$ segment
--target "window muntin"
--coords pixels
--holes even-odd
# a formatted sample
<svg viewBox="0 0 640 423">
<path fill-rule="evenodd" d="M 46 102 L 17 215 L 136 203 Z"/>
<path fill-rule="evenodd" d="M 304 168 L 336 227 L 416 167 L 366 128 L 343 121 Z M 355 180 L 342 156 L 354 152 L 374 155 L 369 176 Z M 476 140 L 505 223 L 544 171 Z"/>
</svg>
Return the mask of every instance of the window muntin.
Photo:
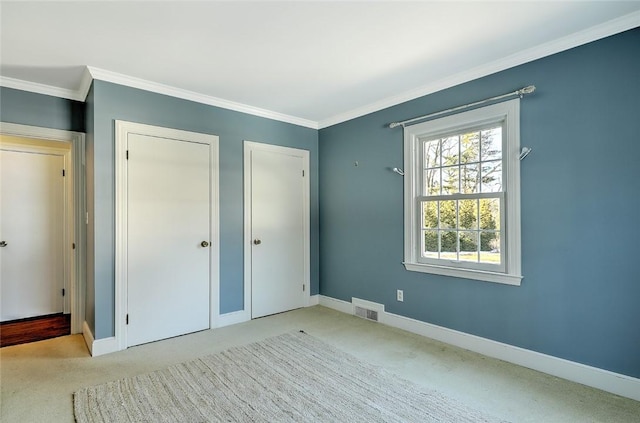
<svg viewBox="0 0 640 423">
<path fill-rule="evenodd" d="M 416 198 L 420 210 L 422 224 L 418 260 L 427 263 L 458 262 L 459 266 L 490 270 L 504 271 L 501 215 L 504 208 L 502 184 L 502 122 L 494 122 L 485 126 L 436 137 L 419 137 L 422 179 L 421 195 Z"/>
<path fill-rule="evenodd" d="M 405 266 L 407 270 L 517 285 L 521 282 L 520 233 L 519 152 L 519 98 L 405 127 Z"/>
</svg>

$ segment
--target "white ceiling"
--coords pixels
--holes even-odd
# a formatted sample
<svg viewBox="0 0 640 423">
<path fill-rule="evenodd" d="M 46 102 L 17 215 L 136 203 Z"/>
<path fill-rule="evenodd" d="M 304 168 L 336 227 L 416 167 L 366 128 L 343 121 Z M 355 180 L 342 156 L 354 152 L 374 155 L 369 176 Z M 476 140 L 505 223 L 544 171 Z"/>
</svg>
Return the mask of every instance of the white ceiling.
<svg viewBox="0 0 640 423">
<path fill-rule="evenodd" d="M 634 27 L 640 26 L 640 1 L 560 2 L 364 2 L 286 2 L 264 1 L 208 2 L 152 1 L 134 2 L 0 2 L 0 7 L 0 72 L 2 85 L 82 99 L 86 93 L 85 68 L 91 67 L 94 78 L 127 84 L 260 114 L 313 127 L 323 127 Z"/>
</svg>

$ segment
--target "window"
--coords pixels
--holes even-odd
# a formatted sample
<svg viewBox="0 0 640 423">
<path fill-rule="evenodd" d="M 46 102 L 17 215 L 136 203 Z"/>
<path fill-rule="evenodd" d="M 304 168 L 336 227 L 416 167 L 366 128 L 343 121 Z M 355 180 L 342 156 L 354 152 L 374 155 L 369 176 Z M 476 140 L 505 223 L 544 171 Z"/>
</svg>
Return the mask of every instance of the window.
<svg viewBox="0 0 640 423">
<path fill-rule="evenodd" d="M 505 102 L 405 127 L 405 266 L 407 270 L 517 285 L 520 285 L 520 240 L 519 171 L 519 98 Z"/>
</svg>

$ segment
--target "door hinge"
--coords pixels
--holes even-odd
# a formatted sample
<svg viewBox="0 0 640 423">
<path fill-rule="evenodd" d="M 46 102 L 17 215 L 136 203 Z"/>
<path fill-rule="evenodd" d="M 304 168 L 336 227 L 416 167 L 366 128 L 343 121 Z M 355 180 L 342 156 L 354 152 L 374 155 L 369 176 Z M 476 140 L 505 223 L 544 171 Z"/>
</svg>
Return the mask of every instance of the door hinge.
<svg viewBox="0 0 640 423">
<path fill-rule="evenodd" d="M 76 249 L 76 244 L 74 243 L 72 243 L 72 249 L 76 250 L 74 249 Z"/>
<path fill-rule="evenodd" d="M 302 176 L 304 177 L 305 176 L 305 172 L 303 169 L 302 171 Z"/>
<path fill-rule="evenodd" d="M 305 292 L 306 286 L 307 285 L 303 284 L 303 292 Z"/>
<path fill-rule="evenodd" d="M 66 175 L 65 169 L 62 169 L 62 176 L 65 177 Z"/>
<path fill-rule="evenodd" d="M 130 151 L 126 150 L 126 160 L 130 159 L 129 158 L 129 152 Z"/>
<path fill-rule="evenodd" d="M 66 293 L 65 289 L 63 287 L 62 292 L 62 296 L 64 297 Z"/>
<path fill-rule="evenodd" d="M 130 315 L 126 314 L 126 325 L 130 324 L 129 323 L 129 316 Z"/>
</svg>

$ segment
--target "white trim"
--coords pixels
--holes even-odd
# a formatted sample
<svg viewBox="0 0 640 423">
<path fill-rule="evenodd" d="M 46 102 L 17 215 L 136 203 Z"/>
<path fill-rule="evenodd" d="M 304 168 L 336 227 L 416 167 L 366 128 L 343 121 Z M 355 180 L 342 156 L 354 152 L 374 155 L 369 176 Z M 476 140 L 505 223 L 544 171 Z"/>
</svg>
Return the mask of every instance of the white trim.
<svg viewBox="0 0 640 423">
<path fill-rule="evenodd" d="M 119 350 L 117 341 L 115 337 L 111 337 L 97 340 L 95 340 L 93 334 L 86 321 L 84 321 L 82 327 L 82 334 L 89 352 L 92 357 L 108 354 Z"/>
<path fill-rule="evenodd" d="M 219 154 L 219 136 L 208 135 L 207 137 L 214 142 L 211 146 L 210 151 L 211 174 L 210 193 L 211 202 L 210 219 L 210 245 L 211 243 L 210 253 L 210 328 L 216 327 L 220 309 L 220 294 L 219 290 L 220 282 L 220 222 L 219 185 L 219 169 L 220 165 Z"/>
<path fill-rule="evenodd" d="M 406 175 L 404 179 L 404 264 L 406 270 L 450 276 L 519 286 L 521 282 L 520 178 L 519 148 L 520 144 L 520 98 L 510 100 L 404 127 L 404 169 Z M 423 194 L 422 154 L 421 139 L 428 137 L 439 137 L 446 133 L 452 133 L 493 122 L 502 122 L 503 128 L 502 157 L 504 189 L 504 210 L 501 214 L 502 247 L 504 262 L 502 269 L 491 269 L 481 264 L 463 262 L 459 264 L 445 260 L 429 260 L 421 257 L 422 240 L 420 240 L 421 214 L 416 200 L 429 197 Z M 457 198 L 453 195 L 446 198 Z M 443 196 L 433 196 L 438 199 Z"/>
<path fill-rule="evenodd" d="M 93 78 L 90 71 L 88 67 L 85 67 L 80 82 L 79 87 L 77 91 L 77 95 L 81 101 L 85 102 L 92 84 Z"/>
<path fill-rule="evenodd" d="M 219 315 L 216 324 L 213 328 L 219 328 L 232 325 L 249 321 L 251 318 L 250 312 L 246 310 L 240 310 L 238 311 L 232 312 Z"/>
<path fill-rule="evenodd" d="M 379 323 L 397 328 L 491 357 L 525 367 L 632 399 L 640 401 L 640 379 L 548 355 L 458 331 L 406 317 L 383 311 L 379 315 Z M 348 314 L 353 314 L 352 306 L 349 302 L 325 296 L 320 296 L 320 305 Z M 384 305 L 378 303 L 377 309 L 384 309 Z"/>
<path fill-rule="evenodd" d="M 333 309 L 340 312 L 347 314 L 353 314 L 353 307 L 351 303 L 346 301 L 326 296 L 322 295 L 319 295 L 319 305 L 322 306 Z"/>
<path fill-rule="evenodd" d="M 86 200 L 84 163 L 85 145 L 85 134 L 77 132 L 10 123 L 0 122 L 0 132 L 4 135 L 38 139 L 63 143 L 70 146 L 70 153 L 65 155 L 65 166 L 69 165 L 69 173 L 65 185 L 68 198 L 65 202 L 66 213 L 65 218 L 65 224 L 69 229 L 65 231 L 66 243 L 69 248 L 65 250 L 65 286 L 69 293 L 69 300 L 65 299 L 65 312 L 71 312 L 71 334 L 81 333 L 84 320 L 85 308 L 85 297 L 86 281 L 85 277 L 86 257 L 86 227 L 84 219 Z M 71 242 L 75 243 L 76 249 L 71 251 Z"/>
<path fill-rule="evenodd" d="M 82 334 L 90 354 L 91 356 L 93 353 L 93 346 L 94 338 L 90 328 L 89 327 L 88 323 L 84 320 L 82 327 Z"/>
<path fill-rule="evenodd" d="M 181 139 L 210 145 L 210 185 L 211 193 L 210 222 L 210 314 L 210 328 L 216 327 L 219 316 L 219 261 L 220 247 L 219 224 L 219 137 L 215 135 L 205 134 L 117 120 L 115 124 L 115 220 L 116 224 L 115 239 L 115 336 L 113 337 L 117 350 L 123 350 L 127 348 L 126 330 L 127 276 L 127 168 L 126 154 L 128 135 L 132 133 L 165 138 Z"/>
<path fill-rule="evenodd" d="M 99 80 L 166 95 L 226 109 L 274 120 L 293 124 L 314 129 L 318 129 L 317 123 L 313 121 L 240 103 L 219 98 L 183 89 L 126 75 L 89 66 L 87 68 L 94 80 Z"/>
<path fill-rule="evenodd" d="M 4 76 L 0 76 L 0 86 L 19 90 L 56 97 L 79 101 L 84 101 L 85 98 L 80 91 L 62 88 L 44 84 Z"/>
<path fill-rule="evenodd" d="M 640 10 L 569 35 L 519 52 L 508 56 L 438 80 L 425 85 L 369 104 L 319 121 L 317 125 L 319 129 L 325 128 L 406 102 L 489 75 L 496 73 L 598 40 L 640 26 Z"/>
<path fill-rule="evenodd" d="M 233 325 L 246 322 L 251 320 L 251 316 L 249 310 L 239 310 L 237 311 L 231 312 L 219 315 L 215 326 L 212 326 L 212 328 L 221 328 L 227 326 Z M 320 295 L 316 294 L 317 295 L 311 295 L 307 307 L 315 306 L 319 304 Z"/>
<path fill-rule="evenodd" d="M 186 90 L 89 66 L 88 65 L 77 90 L 68 89 L 6 77 L 0 76 L 0 86 L 80 101 L 85 101 L 92 79 L 96 79 L 167 95 L 240 112 L 315 129 L 321 129 L 372 113 L 467 82 L 576 47 L 640 26 L 640 10 L 552 41 L 525 50 L 495 61 L 487 63 L 399 94 L 317 121 L 284 114 Z"/>
<path fill-rule="evenodd" d="M 118 343 L 115 337 L 111 337 L 107 338 L 99 339 L 93 341 L 91 352 L 91 356 L 95 357 L 119 351 Z"/>
<path fill-rule="evenodd" d="M 252 222 L 251 215 L 252 211 L 251 194 L 251 151 L 258 150 L 289 155 L 302 158 L 303 162 L 304 181 L 303 188 L 303 249 L 303 268 L 305 289 L 303 293 L 304 297 L 304 306 L 310 306 L 310 192 L 309 151 L 301 149 L 249 141 L 245 140 L 243 154 L 244 204 L 244 309 L 251 317 L 251 292 L 252 270 L 251 262 L 252 246 Z"/>
<path fill-rule="evenodd" d="M 402 262 L 406 270 L 410 271 L 434 274 L 453 277 L 475 280 L 498 283 L 516 286 L 520 286 L 523 277 L 519 275 L 514 275 L 471 269 L 464 269 L 420 263 Z"/>
</svg>

